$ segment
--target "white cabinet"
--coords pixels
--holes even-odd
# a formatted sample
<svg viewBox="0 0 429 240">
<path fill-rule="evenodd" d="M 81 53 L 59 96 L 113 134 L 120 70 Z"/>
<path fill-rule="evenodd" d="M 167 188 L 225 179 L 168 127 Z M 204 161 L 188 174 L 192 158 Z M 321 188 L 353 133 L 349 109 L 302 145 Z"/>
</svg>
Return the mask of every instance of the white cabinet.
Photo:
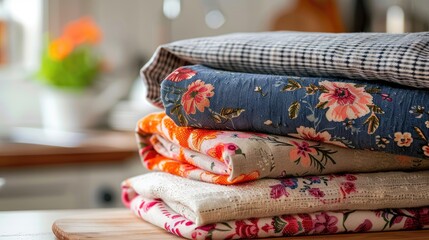
<svg viewBox="0 0 429 240">
<path fill-rule="evenodd" d="M 121 186 L 120 188 L 121 181 L 129 177 L 147 172 L 138 159 L 130 159 L 129 161 L 118 163 L 98 163 L 94 164 L 66 165 L 43 167 L 13 168 L 9 169 L 0 169 L 0 178 L 4 179 L 4 183 L 0 188 L 0 211 L 5 210 L 23 210 L 54 209 L 74 209 L 89 208 L 118 207 L 122 206 L 120 196 Z"/>
</svg>

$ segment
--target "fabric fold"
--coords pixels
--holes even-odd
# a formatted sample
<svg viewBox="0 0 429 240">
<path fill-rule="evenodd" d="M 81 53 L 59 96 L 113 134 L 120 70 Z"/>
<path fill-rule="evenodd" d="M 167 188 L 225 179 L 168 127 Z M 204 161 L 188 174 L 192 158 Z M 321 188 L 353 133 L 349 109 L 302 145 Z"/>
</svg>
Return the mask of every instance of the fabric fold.
<svg viewBox="0 0 429 240">
<path fill-rule="evenodd" d="M 429 169 L 429 160 L 366 150 L 357 150 L 349 149 L 332 144 L 298 139 L 290 137 L 248 132 L 210 130 L 187 127 L 179 127 L 164 113 L 153 113 L 139 121 L 137 128 L 137 134 L 142 162 L 150 170 L 160 170 L 191 179 L 226 185 L 243 182 L 266 177 L 276 178 L 288 176 L 299 176 L 346 172 L 366 172 L 400 170 L 420 170 Z"/>
<path fill-rule="evenodd" d="M 222 130 L 248 131 L 284 135 L 331 144 L 353 149 L 365 149 L 429 159 L 429 92 L 393 84 L 336 78 L 284 76 L 261 74 L 241 73 L 218 70 L 199 65 L 180 67 L 172 72 L 161 85 L 162 100 L 167 114 L 180 126 Z"/>
<path fill-rule="evenodd" d="M 179 214 L 173 210 L 160 199 L 150 199 L 139 196 L 135 196 L 129 203 L 130 209 L 139 217 L 152 224 L 164 229 L 169 232 L 180 237 L 197 240 L 210 239 L 242 239 L 275 237 L 286 236 L 331 234 L 361 232 L 406 230 L 429 229 L 429 207 L 398 209 L 385 209 L 368 211 L 362 210 L 353 210 L 330 212 L 322 212 L 288 215 L 281 215 L 263 218 L 254 218 L 221 222 L 201 226 L 197 226 L 195 223 Z"/>
<path fill-rule="evenodd" d="M 259 33 L 240 33 L 211 37 L 183 40 L 163 45 L 158 48 L 150 60 L 141 70 L 141 74 L 148 88 L 148 99 L 158 106 L 162 106 L 160 99 L 160 84 L 164 78 L 178 67 L 191 64 L 202 64 L 215 68 L 239 72 L 262 73 L 282 75 L 338 77 L 365 80 L 379 80 L 393 82 L 408 86 L 423 88 L 429 88 L 429 32 L 398 34 L 374 33 L 343 33 L 339 34 L 325 33 L 283 32 L 261 32 Z"/>
<path fill-rule="evenodd" d="M 238 185 L 226 186 L 213 184 L 182 178 L 166 173 L 150 173 L 132 178 L 123 182 L 124 201 L 128 206 L 136 196 L 151 199 L 160 199 L 173 210 L 191 221 L 198 226 L 225 221 L 277 216 L 287 214 L 298 214 L 325 211 L 362 210 L 373 210 L 387 208 L 404 208 L 423 207 L 429 205 L 429 171 L 413 172 L 414 173 L 396 172 L 357 174 L 329 175 L 275 179 L 264 179 Z"/>
</svg>

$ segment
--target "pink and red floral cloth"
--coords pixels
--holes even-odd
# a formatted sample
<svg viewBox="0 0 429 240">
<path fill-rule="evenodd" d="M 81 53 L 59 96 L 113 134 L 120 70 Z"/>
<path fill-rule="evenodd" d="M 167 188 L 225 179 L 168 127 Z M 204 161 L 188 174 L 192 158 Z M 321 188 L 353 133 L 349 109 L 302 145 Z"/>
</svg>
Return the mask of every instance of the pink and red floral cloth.
<svg viewBox="0 0 429 240">
<path fill-rule="evenodd" d="M 328 211 L 294 214 L 283 214 L 279 213 L 264 217 L 248 217 L 249 214 L 233 220 L 221 220 L 217 222 L 206 224 L 197 224 L 178 210 L 174 210 L 175 203 L 167 197 L 167 192 L 161 199 L 157 197 L 157 192 L 162 191 L 162 187 L 145 192 L 143 186 L 137 187 L 135 180 L 131 180 L 131 184 L 137 188 L 141 194 L 137 193 L 125 182 L 123 189 L 123 201 L 137 216 L 175 235 L 190 239 L 241 239 L 275 237 L 284 236 L 328 234 L 361 232 L 382 231 L 409 230 L 429 228 L 429 207 L 411 208 L 398 208 L 367 210 L 354 210 Z M 297 188 L 306 187 L 291 180 L 287 180 L 279 183 L 282 187 L 275 186 L 271 189 L 288 187 Z M 306 190 L 312 197 L 323 198 L 322 189 L 311 188 Z M 346 185 L 355 182 L 359 176 L 348 175 L 343 178 Z M 347 186 L 344 191 L 352 194 L 363 189 Z M 249 210 L 253 208 L 264 207 L 264 205 L 251 204 L 246 206 Z M 323 181 L 318 177 L 308 178 L 309 182 Z M 154 176 L 142 177 L 147 180 L 153 177 L 157 180 L 165 180 Z M 217 206 L 209 213 L 217 215 Z M 224 203 L 241 197 L 229 199 L 224 197 Z M 377 192 L 365 191 L 365 194 L 373 195 Z M 274 197 L 285 197 L 285 191 L 280 196 L 276 193 Z M 158 185 L 170 185 L 166 182 L 158 182 Z M 146 181 L 139 181 L 139 185 L 146 184 Z M 203 189 L 200 194 L 205 194 Z M 216 205 L 214 201 L 212 205 Z M 311 205 L 307 206 L 311 209 Z"/>
</svg>

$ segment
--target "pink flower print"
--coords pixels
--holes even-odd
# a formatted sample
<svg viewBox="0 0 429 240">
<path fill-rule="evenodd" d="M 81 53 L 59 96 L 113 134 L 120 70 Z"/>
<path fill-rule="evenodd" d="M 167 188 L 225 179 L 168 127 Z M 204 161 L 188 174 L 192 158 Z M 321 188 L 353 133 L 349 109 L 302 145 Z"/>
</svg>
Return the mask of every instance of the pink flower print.
<svg viewBox="0 0 429 240">
<path fill-rule="evenodd" d="M 312 183 L 321 183 L 321 178 L 318 176 L 307 176 L 309 177 L 305 177 L 305 179 L 310 181 Z"/>
<path fill-rule="evenodd" d="M 157 204 L 158 204 L 162 203 L 158 200 L 153 200 L 155 201 L 143 202 L 140 206 L 140 207 L 143 211 L 144 212 L 146 213 L 147 212 L 154 206 Z"/>
<path fill-rule="evenodd" d="M 349 194 L 353 192 L 356 192 L 356 188 L 354 183 L 352 182 L 343 182 L 342 184 L 341 182 L 341 187 L 347 195 L 348 194 Z"/>
<path fill-rule="evenodd" d="M 330 133 L 326 131 L 318 132 L 313 128 L 301 126 L 300 127 L 296 129 L 297 133 L 298 134 L 289 134 L 290 136 L 300 138 L 306 140 L 320 142 L 324 142 L 333 144 L 342 147 L 346 147 L 342 142 L 336 141 L 331 141 L 331 135 Z"/>
<path fill-rule="evenodd" d="M 370 112 L 368 105 L 373 104 L 373 98 L 370 94 L 366 93 L 364 87 L 355 87 L 355 84 L 349 83 L 335 82 L 323 81 L 318 84 L 323 87 L 327 90 L 319 96 L 319 100 L 323 107 L 322 109 L 329 108 L 326 114 L 326 118 L 330 121 L 340 122 L 349 119 L 356 119 L 362 117 Z"/>
<path fill-rule="evenodd" d="M 205 225 L 195 228 L 195 230 L 200 230 L 208 232 L 215 229 L 216 225 L 217 224 L 208 224 L 206 225 Z"/>
<path fill-rule="evenodd" d="M 257 223 L 258 223 L 258 219 L 255 218 L 251 219 L 250 219 L 250 223 L 245 223 L 249 221 L 243 220 L 239 220 L 235 222 L 236 228 L 236 234 L 242 238 L 257 238 L 258 236 L 259 229 Z"/>
<path fill-rule="evenodd" d="M 201 227 L 196 227 L 194 231 L 193 231 L 191 236 L 193 240 L 194 239 L 197 239 L 201 234 L 202 236 L 202 232 L 211 232 L 216 229 L 216 224 L 206 224 L 208 225 L 199 226 Z M 192 221 L 189 225 L 193 224 Z"/>
<path fill-rule="evenodd" d="M 280 217 L 285 220 L 286 224 L 284 228 L 283 227 L 282 235 L 285 236 L 291 236 L 295 235 L 299 232 L 300 228 L 300 224 L 299 226 L 298 221 L 293 215 L 284 215 Z"/>
<path fill-rule="evenodd" d="M 371 221 L 369 219 L 365 219 L 365 221 L 358 226 L 355 230 L 354 232 L 366 232 L 370 231 L 373 225 Z"/>
<path fill-rule="evenodd" d="M 302 166 L 307 167 L 309 167 L 311 162 L 310 155 L 315 154 L 318 152 L 313 148 L 308 143 L 304 141 L 299 143 L 300 142 L 291 141 L 291 143 L 295 146 L 289 153 L 291 162 L 292 161 L 297 161 L 298 159 Z"/>
<path fill-rule="evenodd" d="M 351 174 L 346 174 L 345 176 L 346 180 L 350 181 L 354 181 L 357 180 L 357 177 Z"/>
<path fill-rule="evenodd" d="M 197 109 L 201 112 L 203 112 L 205 107 L 209 107 L 210 103 L 208 98 L 214 96 L 214 91 L 213 93 L 214 87 L 210 84 L 206 84 L 201 80 L 197 80 L 189 85 L 188 85 L 187 90 L 183 95 L 181 101 L 185 111 L 188 114 L 195 114 Z"/>
<path fill-rule="evenodd" d="M 394 141 L 398 143 L 396 144 L 400 147 L 409 147 L 413 141 L 413 139 L 411 133 L 407 132 L 401 133 L 403 132 L 396 132 L 394 135 Z"/>
<path fill-rule="evenodd" d="M 232 143 L 230 143 L 226 145 L 226 149 L 229 151 L 233 151 L 234 152 L 238 149 L 240 148 L 236 145 Z"/>
<path fill-rule="evenodd" d="M 429 145 L 426 145 L 422 147 L 422 148 L 424 155 L 429 157 Z"/>
<path fill-rule="evenodd" d="M 389 102 L 392 102 L 393 99 L 391 98 L 389 94 L 381 93 L 383 94 L 379 94 L 382 96 L 382 100 L 385 100 Z"/>
<path fill-rule="evenodd" d="M 406 220 L 404 226 L 404 228 L 408 230 L 417 229 L 421 229 L 425 227 L 429 226 L 429 208 L 421 208 L 419 209 L 410 209 L 409 211 L 413 217 L 414 218 L 408 217 Z"/>
<path fill-rule="evenodd" d="M 307 234 L 313 229 L 313 225 L 314 225 L 312 217 L 308 214 L 298 214 L 298 216 L 302 219 L 301 222 L 304 229 L 304 233 L 308 233 Z"/>
<path fill-rule="evenodd" d="M 279 179 L 281 180 L 279 180 L 284 187 L 287 187 L 291 189 L 294 189 L 298 187 L 298 179 L 296 178 L 290 177 L 292 178 Z"/>
<path fill-rule="evenodd" d="M 285 187 L 281 184 L 276 184 L 278 185 L 270 186 L 271 189 L 270 196 L 273 199 L 277 199 L 283 196 L 288 197 L 289 195 L 289 193 L 287 192 Z"/>
<path fill-rule="evenodd" d="M 317 131 L 313 128 L 301 126 L 300 127 L 296 129 L 297 133 L 298 134 L 289 134 L 292 136 L 298 137 L 302 139 L 313 141 L 322 142 L 326 142 L 330 140 L 331 139 L 331 135 L 326 131 L 320 132 L 315 132 Z"/>
<path fill-rule="evenodd" d="M 321 214 L 317 215 L 316 214 L 316 219 L 315 223 L 314 228 L 315 233 L 324 234 L 330 234 L 335 233 L 338 231 L 338 227 L 336 226 L 338 222 L 338 221 L 337 217 L 333 216 L 329 216 L 327 213 L 323 212 Z"/>
<path fill-rule="evenodd" d="M 166 77 L 166 80 L 169 80 L 174 82 L 178 82 L 192 78 L 195 74 L 196 76 L 196 71 L 193 70 L 188 68 L 182 67 L 179 68 L 175 70 Z"/>
<path fill-rule="evenodd" d="M 267 223 L 261 228 L 264 232 L 268 233 L 271 229 L 274 229 L 272 226 Z"/>
<path fill-rule="evenodd" d="M 224 154 L 227 153 L 229 154 L 227 155 L 243 154 L 241 149 L 236 144 L 232 143 L 226 143 L 224 146 L 225 152 L 224 150 Z"/>
<path fill-rule="evenodd" d="M 321 190 L 318 188 L 310 188 L 308 191 L 311 195 L 317 198 L 323 198 L 325 195 L 325 193 Z"/>
</svg>

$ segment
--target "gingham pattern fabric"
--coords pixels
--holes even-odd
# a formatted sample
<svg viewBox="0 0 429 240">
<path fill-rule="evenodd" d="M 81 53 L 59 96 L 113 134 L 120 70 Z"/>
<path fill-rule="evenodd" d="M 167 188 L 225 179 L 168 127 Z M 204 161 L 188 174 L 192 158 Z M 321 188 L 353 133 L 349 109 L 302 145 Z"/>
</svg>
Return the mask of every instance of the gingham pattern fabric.
<svg viewBox="0 0 429 240">
<path fill-rule="evenodd" d="M 282 32 L 262 32 L 260 33 L 241 33 L 212 37 L 183 40 L 160 46 L 156 51 L 151 59 L 141 70 L 141 74 L 148 87 L 148 99 L 158 106 L 162 106 L 160 99 L 160 83 L 169 73 L 180 66 L 192 64 L 203 64 L 210 67 L 233 71 L 242 72 L 274 74 L 283 74 L 300 76 L 337 77 L 371 80 L 382 80 L 420 88 L 429 88 L 429 32 L 401 34 L 371 33 L 346 33 L 340 34 L 318 33 Z"/>
</svg>

